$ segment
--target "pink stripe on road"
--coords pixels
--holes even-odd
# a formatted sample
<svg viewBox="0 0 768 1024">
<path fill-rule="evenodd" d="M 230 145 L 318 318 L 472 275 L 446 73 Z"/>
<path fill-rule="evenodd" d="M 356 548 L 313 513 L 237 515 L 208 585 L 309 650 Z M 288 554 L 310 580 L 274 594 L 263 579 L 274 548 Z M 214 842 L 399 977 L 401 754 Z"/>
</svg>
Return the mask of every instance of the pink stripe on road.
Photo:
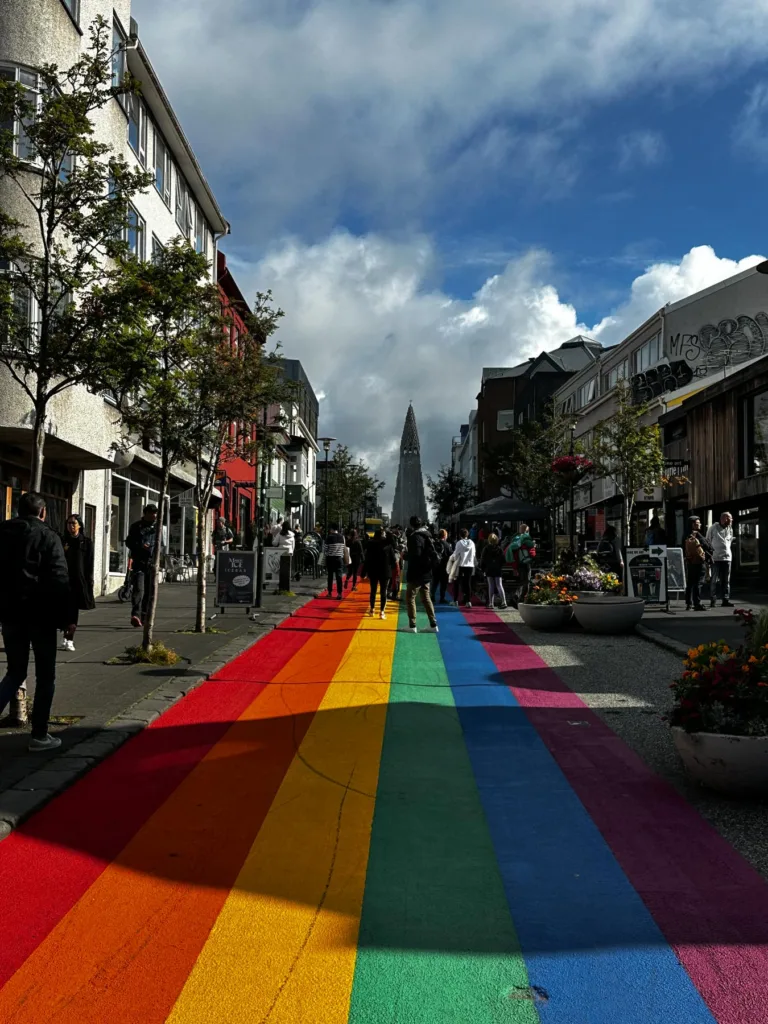
<svg viewBox="0 0 768 1024">
<path fill-rule="evenodd" d="M 466 615 L 479 639 L 610 847 L 622 869 L 650 912 L 720 1024 L 757 1024 L 768 1021 L 768 884 L 672 787 L 654 773 L 521 639 L 491 612 L 471 612 Z M 574 709 L 578 709 L 578 721 L 587 725 L 574 726 Z"/>
</svg>

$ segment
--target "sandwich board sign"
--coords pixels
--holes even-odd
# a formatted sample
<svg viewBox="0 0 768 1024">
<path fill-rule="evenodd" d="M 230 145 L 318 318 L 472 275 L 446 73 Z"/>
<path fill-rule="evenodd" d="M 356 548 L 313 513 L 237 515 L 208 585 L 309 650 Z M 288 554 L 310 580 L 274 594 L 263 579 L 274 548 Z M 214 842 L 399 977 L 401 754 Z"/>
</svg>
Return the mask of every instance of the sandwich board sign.
<svg viewBox="0 0 768 1024">
<path fill-rule="evenodd" d="M 667 547 L 667 588 L 670 594 L 673 593 L 679 594 L 685 592 L 686 586 L 686 578 L 684 557 L 682 548 L 671 548 Z"/>
<path fill-rule="evenodd" d="M 255 604 L 255 577 L 256 553 L 251 551 L 218 551 L 216 558 L 216 605 L 222 609 L 228 606 L 239 606 L 249 608 Z"/>
<path fill-rule="evenodd" d="M 647 605 L 668 606 L 667 585 L 667 548 L 662 545 L 654 545 L 648 548 L 628 548 L 626 554 L 627 589 L 629 595 L 642 598 Z"/>
</svg>

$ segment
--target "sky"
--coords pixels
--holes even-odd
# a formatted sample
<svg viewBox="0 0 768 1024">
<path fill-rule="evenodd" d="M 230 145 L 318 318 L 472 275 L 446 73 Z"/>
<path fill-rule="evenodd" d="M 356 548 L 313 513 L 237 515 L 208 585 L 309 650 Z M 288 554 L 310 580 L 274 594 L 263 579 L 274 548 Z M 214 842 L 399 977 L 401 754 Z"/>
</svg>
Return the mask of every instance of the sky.
<svg viewBox="0 0 768 1024">
<path fill-rule="evenodd" d="M 320 399 L 320 430 L 350 445 L 385 481 L 384 508 L 393 498 L 399 441 L 409 400 L 415 405 L 425 474 L 450 461 L 451 440 L 473 408 L 483 366 L 512 365 L 581 333 L 614 345 L 657 309 L 756 263 L 768 249 L 764 209 L 768 163 L 768 0 L 326 0 L 132 0 L 139 32 L 233 231 L 221 244 L 246 297 L 269 287 L 286 314 L 279 335 L 284 355 L 301 359 Z"/>
</svg>

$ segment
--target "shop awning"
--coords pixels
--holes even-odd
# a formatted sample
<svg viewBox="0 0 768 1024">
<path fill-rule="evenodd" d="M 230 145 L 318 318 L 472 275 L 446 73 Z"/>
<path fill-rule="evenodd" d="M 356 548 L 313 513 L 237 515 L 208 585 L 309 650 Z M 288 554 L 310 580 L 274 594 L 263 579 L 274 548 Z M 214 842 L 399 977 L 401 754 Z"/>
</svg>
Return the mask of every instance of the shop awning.
<svg viewBox="0 0 768 1024">
<path fill-rule="evenodd" d="M 73 471 L 102 469 L 113 467 L 113 459 L 81 448 L 52 434 L 46 434 L 44 452 L 44 458 L 58 463 Z M 27 455 L 31 455 L 33 447 L 33 429 L 25 427 L 0 426 L 0 443 L 12 445 L 20 449 Z"/>
<path fill-rule="evenodd" d="M 550 515 L 550 511 L 544 507 L 531 505 L 519 499 L 511 497 L 499 496 L 461 512 L 459 517 L 460 521 L 510 520 L 521 520 L 525 519 L 540 520 L 546 518 Z"/>
</svg>

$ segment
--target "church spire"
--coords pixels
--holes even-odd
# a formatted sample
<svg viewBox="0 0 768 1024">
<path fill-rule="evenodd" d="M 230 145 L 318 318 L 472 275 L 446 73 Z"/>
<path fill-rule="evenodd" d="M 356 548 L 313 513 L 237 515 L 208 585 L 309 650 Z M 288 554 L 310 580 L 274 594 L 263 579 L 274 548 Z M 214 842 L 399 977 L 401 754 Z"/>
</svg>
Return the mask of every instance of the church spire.
<svg viewBox="0 0 768 1024">
<path fill-rule="evenodd" d="M 412 404 L 410 404 L 407 412 L 401 442 L 400 450 L 401 454 L 420 454 L 420 449 L 418 431 L 416 423 L 415 415 Z"/>
<path fill-rule="evenodd" d="M 420 445 L 414 410 L 411 403 L 406 414 L 400 449 L 400 456 L 391 521 L 396 525 L 407 526 L 412 516 L 416 516 L 424 522 L 427 518 L 427 511 L 420 457 Z"/>
</svg>

